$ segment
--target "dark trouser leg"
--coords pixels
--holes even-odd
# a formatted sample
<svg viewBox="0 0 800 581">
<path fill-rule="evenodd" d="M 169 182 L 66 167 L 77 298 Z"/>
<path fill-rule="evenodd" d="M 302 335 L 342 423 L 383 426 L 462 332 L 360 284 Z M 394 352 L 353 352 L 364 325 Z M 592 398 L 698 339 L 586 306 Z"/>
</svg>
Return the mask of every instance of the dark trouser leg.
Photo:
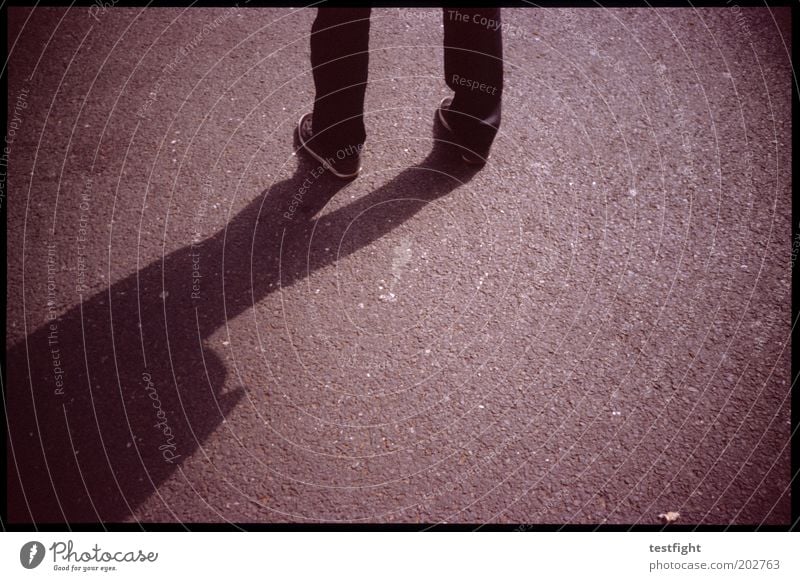
<svg viewBox="0 0 800 581">
<path fill-rule="evenodd" d="M 362 147 L 366 136 L 363 119 L 364 98 L 368 72 L 369 26 L 370 8 L 319 8 L 312 27 L 311 44 L 311 61 L 316 92 L 313 116 L 313 144 L 330 155 L 340 148 Z"/>
<path fill-rule="evenodd" d="M 460 143 L 482 157 L 487 157 L 501 122 L 501 101 L 503 86 L 502 40 L 499 8 L 468 9 L 464 8 L 444 8 L 444 63 L 446 83 L 455 93 L 449 121 Z"/>
</svg>

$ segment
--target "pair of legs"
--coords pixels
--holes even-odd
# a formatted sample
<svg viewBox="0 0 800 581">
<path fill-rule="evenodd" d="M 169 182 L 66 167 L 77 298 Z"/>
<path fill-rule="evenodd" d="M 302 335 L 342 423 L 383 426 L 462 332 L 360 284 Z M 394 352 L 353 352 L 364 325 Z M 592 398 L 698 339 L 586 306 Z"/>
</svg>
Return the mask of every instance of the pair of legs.
<svg viewBox="0 0 800 581">
<path fill-rule="evenodd" d="M 319 8 L 312 28 L 311 43 L 311 61 L 316 92 L 313 115 L 313 145 L 327 156 L 340 152 L 360 151 L 366 137 L 363 118 L 364 100 L 368 75 L 370 8 Z M 503 83 L 502 45 L 499 8 L 466 9 L 444 8 L 444 66 L 446 83 L 455 93 L 447 112 L 447 122 L 457 144 L 483 159 L 487 157 L 500 124 Z"/>
</svg>

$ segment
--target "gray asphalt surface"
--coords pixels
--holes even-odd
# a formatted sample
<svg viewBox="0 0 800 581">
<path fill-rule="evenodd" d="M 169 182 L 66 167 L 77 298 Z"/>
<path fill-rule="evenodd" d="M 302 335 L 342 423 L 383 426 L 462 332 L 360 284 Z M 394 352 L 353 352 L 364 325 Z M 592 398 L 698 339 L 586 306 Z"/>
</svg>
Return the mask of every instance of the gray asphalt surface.
<svg viewBox="0 0 800 581">
<path fill-rule="evenodd" d="M 788 9 L 504 10 L 505 88 L 502 126 L 488 166 L 470 174 L 434 135 L 434 106 L 449 92 L 443 81 L 441 10 L 389 9 L 373 11 L 364 174 L 348 185 L 316 174 L 314 163 L 294 153 L 293 123 L 314 101 L 308 49 L 314 10 L 47 9 L 9 9 L 9 122 L 17 119 L 10 150 L 8 193 L 8 294 L 9 514 L 12 521 L 245 522 L 659 523 L 659 513 L 677 511 L 683 524 L 779 524 L 790 519 L 790 439 L 791 117 L 790 19 Z M 293 199 L 304 186 L 303 206 L 288 219 Z"/>
</svg>

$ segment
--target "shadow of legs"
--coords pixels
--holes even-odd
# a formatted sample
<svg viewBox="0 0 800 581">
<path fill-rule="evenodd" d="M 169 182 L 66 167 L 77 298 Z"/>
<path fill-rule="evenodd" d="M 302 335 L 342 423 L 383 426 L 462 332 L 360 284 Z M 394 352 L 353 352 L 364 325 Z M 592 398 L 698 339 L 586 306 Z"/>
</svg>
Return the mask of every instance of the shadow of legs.
<svg viewBox="0 0 800 581">
<path fill-rule="evenodd" d="M 475 175 L 436 145 L 424 163 L 405 170 L 387 184 L 348 205 L 311 220 L 345 184 L 325 174 L 306 187 L 302 211 L 287 218 L 287 209 L 315 165 L 301 159 L 295 174 L 256 198 L 221 230 L 201 243 L 180 249 L 90 297 L 32 333 L 7 352 L 8 380 L 6 399 L 8 418 L 8 514 L 10 522 L 118 522 L 130 517 L 204 443 L 243 397 L 241 388 L 222 394 L 227 374 L 222 360 L 204 341 L 222 325 L 248 309 L 272 291 L 302 279 L 337 259 L 330 253 L 313 252 L 321 244 L 338 241 L 356 216 L 373 207 L 371 223 L 349 233 L 353 238 L 339 260 L 365 247 L 412 217 L 428 203 L 447 194 Z M 203 273 L 199 283 L 193 274 L 199 269 Z"/>
</svg>

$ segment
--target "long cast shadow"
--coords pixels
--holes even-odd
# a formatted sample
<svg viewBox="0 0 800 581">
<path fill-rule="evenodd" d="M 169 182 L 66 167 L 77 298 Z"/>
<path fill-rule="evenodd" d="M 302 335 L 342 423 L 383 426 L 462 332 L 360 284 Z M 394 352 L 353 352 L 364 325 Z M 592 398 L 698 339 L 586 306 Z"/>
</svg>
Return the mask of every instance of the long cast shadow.
<svg viewBox="0 0 800 581">
<path fill-rule="evenodd" d="M 10 523 L 119 522 L 127 518 L 198 449 L 244 395 L 240 389 L 222 394 L 227 370 L 217 354 L 203 343 L 213 332 L 275 290 L 293 284 L 337 259 L 363 248 L 412 217 L 428 203 L 448 193 L 475 175 L 453 159 L 452 153 L 437 141 L 427 159 L 364 197 L 321 218 L 311 219 L 344 184 L 325 173 L 309 181 L 319 167 L 302 157 L 294 175 L 260 194 L 221 231 L 200 243 L 180 249 L 116 283 L 33 332 L 7 352 L 8 386 L 5 396 L 8 425 L 7 456 L 7 515 Z M 285 215 L 302 185 L 308 185 L 301 206 L 290 220 Z M 347 229 L 348 243 L 339 254 L 313 251 L 327 245 L 335 248 Z M 353 229 L 352 220 L 370 208 L 369 220 L 359 220 Z M 62 373 L 63 393 L 58 394 L 57 369 Z"/>
</svg>

